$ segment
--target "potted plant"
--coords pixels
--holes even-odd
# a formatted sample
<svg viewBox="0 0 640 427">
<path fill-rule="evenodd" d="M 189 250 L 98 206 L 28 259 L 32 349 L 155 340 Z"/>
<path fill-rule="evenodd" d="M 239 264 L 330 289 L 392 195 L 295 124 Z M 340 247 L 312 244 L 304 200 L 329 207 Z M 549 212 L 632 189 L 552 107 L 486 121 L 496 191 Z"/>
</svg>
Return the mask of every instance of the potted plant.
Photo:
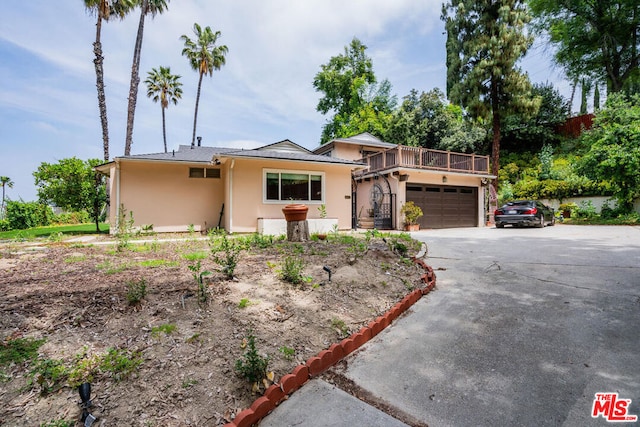
<svg viewBox="0 0 640 427">
<path fill-rule="evenodd" d="M 283 213 L 287 222 L 298 221 L 303 221 L 307 219 L 308 206 L 301 204 L 290 204 L 281 209 Z"/>
<path fill-rule="evenodd" d="M 577 204 L 573 203 L 563 203 L 559 205 L 559 209 L 562 213 L 563 218 L 570 218 L 571 216 L 572 211 L 576 211 L 578 207 Z"/>
<path fill-rule="evenodd" d="M 401 209 L 401 213 L 404 217 L 404 225 L 406 231 L 415 231 L 419 230 L 419 225 L 417 221 L 419 218 L 423 216 L 423 210 L 418 206 L 416 206 L 414 202 L 408 201 L 403 205 Z"/>
</svg>

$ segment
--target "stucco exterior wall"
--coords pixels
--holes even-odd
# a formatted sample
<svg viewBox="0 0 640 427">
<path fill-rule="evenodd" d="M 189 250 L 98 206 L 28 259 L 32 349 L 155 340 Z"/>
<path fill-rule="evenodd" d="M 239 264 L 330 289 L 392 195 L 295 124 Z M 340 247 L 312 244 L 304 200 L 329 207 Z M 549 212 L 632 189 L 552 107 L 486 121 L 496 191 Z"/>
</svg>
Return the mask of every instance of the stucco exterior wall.
<svg viewBox="0 0 640 427">
<path fill-rule="evenodd" d="M 299 171 L 323 174 L 324 178 L 323 201 L 303 202 L 309 207 L 308 218 L 319 218 L 320 214 L 318 210 L 321 204 L 325 204 L 328 217 L 337 219 L 339 229 L 351 229 L 351 170 L 350 166 L 251 159 L 228 159 L 225 164 L 227 196 L 226 206 L 230 208 L 225 210 L 225 228 L 232 232 L 256 232 L 258 228 L 258 218 L 273 219 L 284 217 L 281 210 L 286 204 L 298 202 L 286 201 L 266 201 L 264 194 L 265 182 L 264 184 L 265 170 Z"/>
<path fill-rule="evenodd" d="M 186 231 L 191 224 L 196 231 L 217 227 L 221 207 L 224 200 L 224 171 L 221 171 L 221 178 L 189 178 L 189 167 L 203 167 L 203 165 L 122 161 L 117 162 L 111 173 L 111 214 L 112 230 L 115 229 L 119 204 L 123 205 L 127 212 L 132 212 L 136 228 L 152 224 L 155 231 L 164 232 Z"/>
</svg>

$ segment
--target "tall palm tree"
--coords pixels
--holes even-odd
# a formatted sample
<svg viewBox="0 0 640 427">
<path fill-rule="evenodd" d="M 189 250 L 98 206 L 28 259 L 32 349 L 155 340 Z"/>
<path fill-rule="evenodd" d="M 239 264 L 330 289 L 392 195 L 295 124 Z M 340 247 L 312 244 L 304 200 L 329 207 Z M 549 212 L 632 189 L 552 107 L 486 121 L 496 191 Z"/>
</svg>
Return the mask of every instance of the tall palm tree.
<svg viewBox="0 0 640 427">
<path fill-rule="evenodd" d="M 124 155 L 130 155 L 131 150 L 135 111 L 137 99 L 138 86 L 140 81 L 139 74 L 139 70 L 145 19 L 146 15 L 150 14 L 153 18 L 157 14 L 161 14 L 167 7 L 168 0 L 134 0 L 139 4 L 141 12 L 134 50 L 132 66 L 130 89 L 128 101 L 128 110 L 126 135 Z"/>
<path fill-rule="evenodd" d="M 151 98 L 155 102 L 160 101 L 162 112 L 162 123 L 164 146 L 165 153 L 167 153 L 167 145 L 165 119 L 165 109 L 168 108 L 169 103 L 173 102 L 175 106 L 182 95 L 182 84 L 179 80 L 181 76 L 171 74 L 170 67 L 164 67 L 160 66 L 159 70 L 154 68 L 148 73 L 148 77 L 145 81 L 147 88 L 147 96 Z"/>
<path fill-rule="evenodd" d="M 225 45 L 216 46 L 217 39 L 222 35 L 220 31 L 213 32 L 208 25 L 204 30 L 196 22 L 194 25 L 194 32 L 196 36 L 196 40 L 191 40 L 187 35 L 182 35 L 180 38 L 184 43 L 182 55 L 187 57 L 192 68 L 199 72 L 199 77 L 195 107 L 192 143 L 194 146 L 195 140 L 198 108 L 201 90 L 202 79 L 205 74 L 212 76 L 214 69 L 219 70 L 226 62 L 225 56 L 228 52 L 228 47 Z"/>
<path fill-rule="evenodd" d="M 98 103 L 102 128 L 104 160 L 109 162 L 109 141 L 106 100 L 105 96 L 104 85 L 103 55 L 101 41 L 101 29 L 103 21 L 108 21 L 112 18 L 116 18 L 123 19 L 132 8 L 134 4 L 134 0 L 117 0 L 113 1 L 105 0 L 83 0 L 87 10 L 97 15 L 96 32 L 96 38 L 93 47 L 95 57 L 94 61 L 96 76 L 96 84 L 98 95 Z"/>
<path fill-rule="evenodd" d="M 5 189 L 6 187 L 13 188 L 14 183 L 9 177 L 5 176 L 0 176 L 0 185 L 2 188 L 2 203 L 0 207 L 0 219 L 4 219 L 5 203 Z"/>
</svg>

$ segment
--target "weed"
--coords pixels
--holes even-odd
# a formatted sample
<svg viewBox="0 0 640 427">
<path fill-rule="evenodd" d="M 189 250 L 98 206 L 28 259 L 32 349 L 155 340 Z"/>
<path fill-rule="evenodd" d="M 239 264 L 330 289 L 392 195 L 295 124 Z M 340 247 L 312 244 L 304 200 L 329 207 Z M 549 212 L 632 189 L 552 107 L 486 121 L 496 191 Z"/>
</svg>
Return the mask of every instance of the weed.
<svg viewBox="0 0 640 427">
<path fill-rule="evenodd" d="M 184 341 L 190 344 L 194 344 L 201 341 L 201 334 L 199 333 L 195 333 L 190 337 L 189 337 Z"/>
<path fill-rule="evenodd" d="M 223 273 L 229 279 L 233 278 L 241 252 L 246 249 L 246 242 L 241 239 L 229 239 L 226 234 L 221 237 L 215 237 L 209 240 L 209 243 L 214 261 L 220 267 L 219 271 Z"/>
<path fill-rule="evenodd" d="M 198 303 L 207 303 L 208 299 L 208 289 L 206 284 L 204 280 L 204 277 L 211 274 L 209 271 L 202 271 L 201 261 L 197 260 L 195 264 L 187 266 L 191 270 L 193 274 L 194 280 L 196 281 L 197 285 Z"/>
<path fill-rule="evenodd" d="M 404 278 L 401 278 L 401 280 L 404 286 L 409 290 L 413 290 L 414 286 L 410 281 Z"/>
<path fill-rule="evenodd" d="M 190 235 L 192 238 L 195 233 L 195 228 L 193 224 L 189 224 L 187 227 L 187 231 Z"/>
<path fill-rule="evenodd" d="M 248 237 L 247 240 L 248 245 L 255 248 L 265 249 L 271 247 L 274 243 L 274 235 L 263 235 L 258 233 L 254 233 Z"/>
<path fill-rule="evenodd" d="M 58 243 L 62 241 L 63 233 L 61 232 L 53 232 L 55 233 L 51 233 L 48 238 L 49 242 L 56 243 Z"/>
<path fill-rule="evenodd" d="M 109 275 L 118 273 L 123 271 L 127 269 L 129 264 L 125 263 L 117 266 L 110 264 L 112 263 L 108 260 L 104 262 L 97 264 L 96 267 L 99 270 L 103 270 L 104 273 Z"/>
<path fill-rule="evenodd" d="M 381 262 L 380 264 L 380 268 L 384 271 L 386 272 L 390 270 L 391 269 L 391 265 L 389 263 L 385 262 Z"/>
<path fill-rule="evenodd" d="M 151 333 L 153 337 L 157 338 L 162 334 L 169 335 L 174 332 L 177 328 L 178 327 L 174 324 L 168 323 L 167 324 L 163 324 L 155 327 L 152 327 Z"/>
<path fill-rule="evenodd" d="M 318 209 L 320 219 L 321 218 L 326 218 L 327 216 L 326 206 L 325 204 L 321 204 L 317 209 Z"/>
<path fill-rule="evenodd" d="M 85 255 L 74 255 L 76 256 L 71 256 L 64 259 L 64 262 L 67 263 L 72 263 L 81 262 L 87 259 Z"/>
<path fill-rule="evenodd" d="M 129 305 L 135 305 L 139 303 L 146 295 L 146 280 L 143 278 L 136 280 L 131 280 L 127 282 L 127 292 L 126 297 Z"/>
<path fill-rule="evenodd" d="M 350 246 L 346 248 L 346 251 L 351 254 L 354 258 L 360 257 L 365 255 L 368 249 L 368 246 L 366 242 L 362 241 L 354 241 Z"/>
<path fill-rule="evenodd" d="M 302 284 L 306 279 L 302 274 L 305 265 L 303 259 L 298 257 L 292 256 L 286 256 L 283 260 L 282 269 L 278 271 L 280 279 L 290 283 L 296 285 Z"/>
<path fill-rule="evenodd" d="M 110 374 L 117 382 L 130 376 L 143 362 L 142 355 L 140 352 L 132 352 L 127 349 L 123 349 L 109 348 L 106 353 L 101 359 L 99 366 L 100 372 Z"/>
<path fill-rule="evenodd" d="M 87 349 L 85 348 L 82 353 L 76 355 L 76 360 L 73 367 L 68 372 L 67 383 L 72 387 L 76 387 L 85 382 L 93 382 L 95 376 L 99 375 L 99 367 L 101 360 L 101 355 L 87 356 Z"/>
<path fill-rule="evenodd" d="M 46 339 L 22 338 L 15 338 L 0 343 L 0 366 L 6 366 L 12 364 L 19 364 L 25 361 L 29 361 L 33 360 L 37 357 L 39 348 L 45 343 Z"/>
<path fill-rule="evenodd" d="M 249 331 L 246 342 L 246 346 L 247 350 L 243 356 L 243 359 L 237 359 L 235 363 L 235 370 L 238 374 L 241 377 L 252 383 L 258 383 L 267 377 L 267 369 L 269 361 L 269 357 L 261 356 L 256 349 L 255 337 L 251 331 Z"/>
<path fill-rule="evenodd" d="M 344 338 L 348 336 L 349 334 L 348 328 L 343 320 L 337 318 L 333 318 L 331 321 L 331 327 L 335 329 L 338 334 L 339 338 Z"/>
<path fill-rule="evenodd" d="M 242 298 L 238 304 L 238 308 L 242 309 L 247 307 L 250 303 L 250 300 L 246 298 Z"/>
<path fill-rule="evenodd" d="M 290 348 L 286 346 L 282 346 L 277 350 L 282 353 L 283 357 L 287 360 L 291 361 L 295 355 L 295 350 L 294 348 Z"/>
<path fill-rule="evenodd" d="M 37 359 L 29 373 L 30 379 L 27 383 L 32 386 L 36 383 L 39 387 L 41 395 L 46 395 L 62 388 L 68 375 L 68 372 L 62 360 L 46 358 L 48 359 Z"/>
<path fill-rule="evenodd" d="M 62 419 L 59 419 L 55 420 L 51 420 L 45 423 L 41 423 L 38 427 L 73 427 L 77 424 L 76 423 L 75 421 L 69 421 Z"/>
<path fill-rule="evenodd" d="M 188 378 L 184 379 L 181 386 L 183 387 L 181 388 L 189 388 L 197 384 L 198 384 L 198 380 L 191 378 Z"/>
<path fill-rule="evenodd" d="M 266 264 L 268 268 L 272 270 L 276 267 L 277 267 L 277 264 L 273 262 L 270 261 L 266 261 Z"/>
</svg>

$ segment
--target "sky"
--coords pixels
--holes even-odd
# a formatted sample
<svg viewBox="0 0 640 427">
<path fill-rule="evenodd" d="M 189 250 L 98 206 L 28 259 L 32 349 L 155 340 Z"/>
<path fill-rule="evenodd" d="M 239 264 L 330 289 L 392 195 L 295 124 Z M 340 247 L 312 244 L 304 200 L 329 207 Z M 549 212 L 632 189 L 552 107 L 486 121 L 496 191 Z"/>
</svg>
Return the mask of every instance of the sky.
<svg viewBox="0 0 640 427">
<path fill-rule="evenodd" d="M 132 154 L 163 152 L 161 106 L 146 96 L 144 81 L 152 68 L 169 65 L 172 73 L 181 76 L 183 95 L 180 101 L 166 110 L 167 142 L 169 151 L 191 142 L 198 75 L 181 54 L 184 45 L 179 36 L 184 35 L 194 38 L 193 23 L 208 26 L 222 34 L 219 43 L 228 46 L 226 65 L 203 80 L 198 116 L 197 135 L 202 136 L 202 145 L 243 148 L 254 148 L 287 139 L 309 149 L 318 147 L 323 124 L 329 119 L 315 110 L 322 93 L 314 91 L 312 83 L 321 66 L 337 55 L 356 37 L 365 45 L 378 80 L 388 78 L 399 101 L 412 90 L 427 91 L 436 88 L 445 89 L 446 79 L 444 23 L 440 19 L 442 0 L 174 0 L 168 2 L 168 10 L 145 23 L 132 150 Z M 96 18 L 86 10 L 82 0 L 1 0 L 0 5 L 0 176 L 8 176 L 14 183 L 13 188 L 6 188 L 7 199 L 29 201 L 38 200 L 33 174 L 42 162 L 55 163 L 64 158 L 103 158 L 102 134 L 98 110 L 93 48 Z M 138 9 L 122 21 L 110 21 L 102 26 L 102 38 L 111 158 L 123 155 L 132 57 L 139 17 Z M 552 64 L 552 54 L 547 44 L 538 39 L 520 65 L 535 83 L 551 82 L 566 97 L 571 89 L 561 70 Z"/>
</svg>

